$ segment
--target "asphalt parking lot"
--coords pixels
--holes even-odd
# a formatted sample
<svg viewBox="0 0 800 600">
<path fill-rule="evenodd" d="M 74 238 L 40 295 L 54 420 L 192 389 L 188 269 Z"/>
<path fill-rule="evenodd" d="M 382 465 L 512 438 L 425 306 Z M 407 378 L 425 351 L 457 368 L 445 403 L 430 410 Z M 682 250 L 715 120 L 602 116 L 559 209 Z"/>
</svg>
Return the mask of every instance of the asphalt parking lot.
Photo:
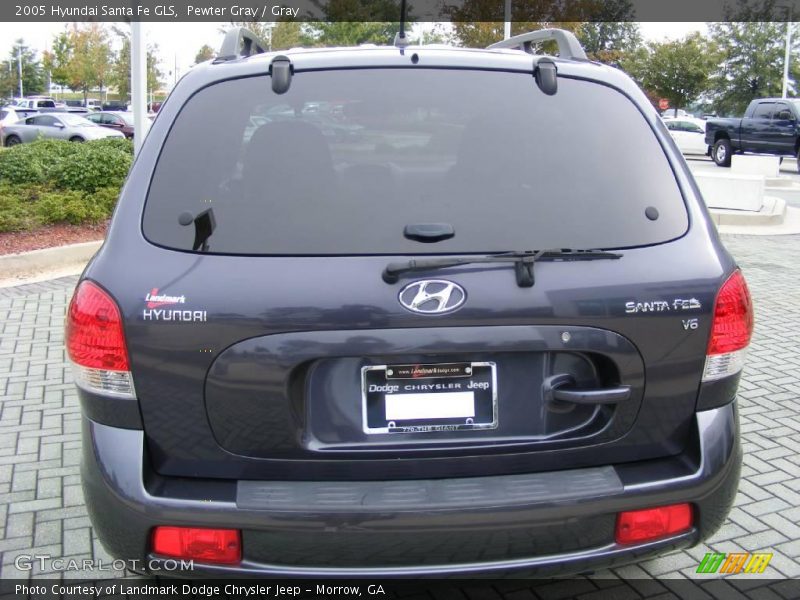
<svg viewBox="0 0 800 600">
<path fill-rule="evenodd" d="M 705 546 L 636 565 L 595 574 L 581 582 L 580 599 L 596 598 L 600 589 L 617 589 L 616 598 L 669 597 L 671 580 L 702 577 L 708 580 L 703 597 L 737 598 L 737 588 L 753 587 L 753 577 L 778 579 L 800 577 L 800 358 L 800 236 L 726 236 L 724 241 L 744 269 L 756 305 L 756 329 L 740 388 L 739 402 L 745 455 L 742 481 L 736 504 L 725 527 Z M 0 290 L 0 546 L 2 579 L 34 576 L 88 578 L 92 573 L 42 571 L 36 563 L 31 570 L 17 569 L 20 555 L 44 554 L 66 559 L 111 559 L 94 537 L 84 507 L 79 478 L 80 436 L 79 406 L 65 358 L 62 329 L 65 310 L 77 277 L 70 277 Z M 713 575 L 696 575 L 697 566 L 707 552 L 772 552 L 773 558 L 762 575 L 735 575 L 722 582 Z M 543 597 L 518 581 L 497 589 L 496 596 L 512 600 Z M 789 597 L 765 588 L 763 599 Z M 555 587 L 544 598 L 565 598 Z M 125 576 L 124 572 L 105 572 L 103 576 Z"/>
</svg>

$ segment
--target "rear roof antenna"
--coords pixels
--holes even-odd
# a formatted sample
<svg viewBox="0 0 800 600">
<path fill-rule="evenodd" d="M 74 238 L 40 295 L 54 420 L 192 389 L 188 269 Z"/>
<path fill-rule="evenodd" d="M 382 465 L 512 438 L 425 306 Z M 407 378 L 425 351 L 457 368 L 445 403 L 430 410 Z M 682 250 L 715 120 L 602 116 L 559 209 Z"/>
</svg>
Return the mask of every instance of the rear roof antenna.
<svg viewBox="0 0 800 600">
<path fill-rule="evenodd" d="M 405 33 L 406 5 L 406 0 L 401 0 L 400 30 L 395 36 L 394 41 L 394 45 L 402 50 L 402 49 L 410 45 Z"/>
</svg>

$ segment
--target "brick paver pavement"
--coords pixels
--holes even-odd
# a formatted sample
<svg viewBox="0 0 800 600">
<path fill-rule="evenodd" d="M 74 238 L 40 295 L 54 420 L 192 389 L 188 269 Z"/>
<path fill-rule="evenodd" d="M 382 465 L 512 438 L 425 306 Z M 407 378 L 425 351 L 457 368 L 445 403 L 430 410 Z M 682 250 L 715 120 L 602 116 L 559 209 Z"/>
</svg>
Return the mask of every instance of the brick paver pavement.
<svg viewBox="0 0 800 600">
<path fill-rule="evenodd" d="M 727 524 L 704 546 L 624 568 L 598 573 L 565 592 L 565 581 L 531 591 L 521 582 L 508 582 L 481 596 L 519 600 L 538 597 L 562 598 L 574 596 L 589 600 L 612 588 L 618 598 L 671 597 L 675 579 L 696 578 L 696 567 L 706 552 L 774 552 L 774 556 L 763 577 L 788 578 L 800 577 L 800 334 L 800 236 L 765 237 L 727 236 L 724 241 L 744 269 L 757 308 L 756 331 L 740 387 L 739 400 L 745 457 L 739 494 Z M 65 359 L 62 328 L 65 310 L 77 277 L 71 277 L 0 290 L 0 532 L 1 578 L 40 576 L 38 565 L 30 571 L 17 571 L 15 561 L 19 555 L 46 554 L 67 559 L 111 559 L 94 537 L 85 511 L 79 480 L 80 424 L 79 406 Z M 697 597 L 734 598 L 757 583 L 748 576 L 711 580 L 712 576 L 702 576 L 710 580 Z M 753 595 L 765 598 L 789 597 L 778 586 Z M 92 573 L 50 573 L 49 577 L 92 577 Z"/>
</svg>

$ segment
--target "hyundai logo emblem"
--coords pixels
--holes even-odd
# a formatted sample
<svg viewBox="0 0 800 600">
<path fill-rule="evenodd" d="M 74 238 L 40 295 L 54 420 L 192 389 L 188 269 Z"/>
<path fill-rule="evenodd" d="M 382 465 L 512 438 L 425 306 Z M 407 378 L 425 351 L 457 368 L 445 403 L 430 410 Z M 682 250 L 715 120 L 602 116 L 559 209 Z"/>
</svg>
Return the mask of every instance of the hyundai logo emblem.
<svg viewBox="0 0 800 600">
<path fill-rule="evenodd" d="M 461 307 L 466 299 L 466 292 L 460 285 L 446 280 L 421 280 L 406 285 L 400 292 L 398 298 L 403 307 L 415 313 L 435 315 L 447 313 L 454 311 Z"/>
</svg>

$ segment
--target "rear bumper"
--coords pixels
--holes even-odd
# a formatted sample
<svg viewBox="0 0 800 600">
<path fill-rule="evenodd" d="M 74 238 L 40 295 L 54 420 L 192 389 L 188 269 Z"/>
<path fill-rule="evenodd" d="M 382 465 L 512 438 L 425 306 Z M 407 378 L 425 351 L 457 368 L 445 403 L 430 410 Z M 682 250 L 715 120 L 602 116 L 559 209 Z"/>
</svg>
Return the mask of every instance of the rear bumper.
<svg viewBox="0 0 800 600">
<path fill-rule="evenodd" d="M 741 457 L 736 410 L 734 403 L 697 413 L 694 437 L 683 454 L 665 459 L 578 470 L 482 478 L 388 482 L 267 482 L 196 480 L 159 477 L 148 469 L 142 431 L 113 428 L 84 419 L 83 480 L 88 509 L 99 538 L 114 557 L 147 563 L 155 572 L 163 563 L 149 553 L 149 533 L 156 524 L 239 528 L 243 531 L 244 560 L 237 566 L 194 565 L 193 570 L 171 575 L 199 576 L 368 577 L 441 576 L 519 572 L 540 576 L 580 572 L 632 562 L 696 544 L 709 536 L 722 524 L 732 504 L 738 485 Z M 679 502 L 692 502 L 696 510 L 695 527 L 686 533 L 646 544 L 622 546 L 612 540 L 616 512 Z"/>
</svg>

